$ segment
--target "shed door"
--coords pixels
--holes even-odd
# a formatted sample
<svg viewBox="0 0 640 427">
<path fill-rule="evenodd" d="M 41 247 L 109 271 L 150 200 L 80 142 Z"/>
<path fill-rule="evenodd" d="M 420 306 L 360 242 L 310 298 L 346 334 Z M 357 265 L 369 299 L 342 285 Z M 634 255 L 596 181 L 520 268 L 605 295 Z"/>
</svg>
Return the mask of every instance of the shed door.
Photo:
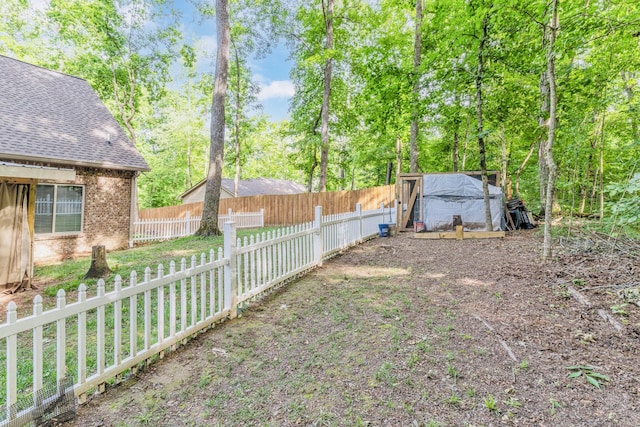
<svg viewBox="0 0 640 427">
<path fill-rule="evenodd" d="M 6 182 L 0 182 L 0 288 L 4 288 L 19 285 L 25 280 L 29 279 L 31 268 L 31 252 L 30 235 L 28 221 L 28 203 L 29 185 L 19 184 L 10 184 Z"/>
</svg>

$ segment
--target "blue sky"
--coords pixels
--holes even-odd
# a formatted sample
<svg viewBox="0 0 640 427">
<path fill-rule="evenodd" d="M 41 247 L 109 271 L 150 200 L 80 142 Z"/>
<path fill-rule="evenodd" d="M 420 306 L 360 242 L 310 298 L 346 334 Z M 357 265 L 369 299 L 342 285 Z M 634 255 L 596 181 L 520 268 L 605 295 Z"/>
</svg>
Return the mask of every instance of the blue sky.
<svg viewBox="0 0 640 427">
<path fill-rule="evenodd" d="M 271 121 L 278 121 L 288 117 L 289 102 L 294 92 L 294 88 L 289 78 L 289 74 L 292 64 L 287 58 L 289 54 L 283 43 L 279 43 L 266 58 L 258 59 L 253 57 L 249 58 L 249 62 L 254 81 L 259 84 L 260 90 L 258 100 L 263 106 L 263 112 L 271 117 Z M 185 38 L 185 42 L 191 42 L 194 47 L 199 58 L 198 69 L 203 72 L 214 72 L 214 62 L 216 49 L 215 24 L 213 17 L 203 22 L 195 13 L 194 7 L 187 1 L 176 0 L 174 4 L 182 13 L 182 32 Z"/>
</svg>

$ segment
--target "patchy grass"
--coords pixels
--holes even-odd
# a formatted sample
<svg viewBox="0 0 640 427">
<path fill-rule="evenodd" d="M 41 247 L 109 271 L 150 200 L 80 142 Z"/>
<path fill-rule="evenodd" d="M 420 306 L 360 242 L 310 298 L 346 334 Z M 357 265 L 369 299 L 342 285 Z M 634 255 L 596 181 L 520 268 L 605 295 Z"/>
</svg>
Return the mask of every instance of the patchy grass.
<svg viewBox="0 0 640 427">
<path fill-rule="evenodd" d="M 175 260 L 179 271 L 181 258 L 186 258 L 189 266 L 191 256 L 197 256 L 196 262 L 200 263 L 200 254 L 205 253 L 208 258 L 210 249 L 217 251 L 223 244 L 223 236 L 204 238 L 192 236 L 168 241 L 152 243 L 129 249 L 109 252 L 107 256 L 108 263 L 113 272 L 106 280 L 107 291 L 113 289 L 115 275 L 119 274 L 127 286 L 131 271 L 137 271 L 139 281 L 143 281 L 145 268 L 150 266 L 155 276 L 158 264 L 163 264 L 165 272 L 169 271 L 169 263 Z M 31 314 L 33 299 L 38 292 L 42 295 L 44 310 L 55 307 L 57 290 L 64 289 L 67 294 L 67 303 L 72 302 L 76 291 L 81 283 L 87 285 L 89 295 L 95 294 L 97 279 L 84 279 L 84 275 L 88 271 L 91 260 L 89 256 L 46 265 L 35 266 L 35 290 L 8 296 L 2 299 L 4 307 L 11 299 L 17 303 L 20 318 Z M 18 366 L 19 376 L 18 391 L 29 392 L 32 381 L 32 332 L 28 331 L 18 335 Z M 55 380 L 56 346 L 56 333 L 55 324 L 44 326 L 43 333 L 44 343 L 44 382 L 52 384 Z M 72 367 L 71 375 L 75 374 L 74 370 L 77 364 L 77 323 L 74 317 L 66 322 L 67 351 L 66 356 L 68 367 Z M 87 364 L 90 375 L 95 369 L 97 357 L 95 330 L 97 326 L 95 311 L 87 314 L 88 339 L 87 344 Z M 110 305 L 105 308 L 106 330 L 106 341 L 110 344 L 113 334 L 114 308 Z M 238 230 L 237 237 L 243 238 L 254 234 L 274 230 L 270 228 L 258 230 Z M 125 328 L 129 318 L 129 303 L 126 299 L 123 303 L 123 325 Z M 113 346 L 107 344 L 105 355 L 108 361 L 113 359 Z M 139 414 L 140 423 L 144 424 L 150 411 L 146 410 Z M 138 302 L 138 322 L 142 321 L 143 304 Z M 123 348 L 129 348 L 129 337 L 126 333 L 122 339 Z M 0 363 L 0 378 L 4 378 L 7 363 Z M 5 399 L 7 387 L 1 387 L 0 392 L 0 400 Z M 4 345 L 0 350 L 0 362 L 6 359 Z M 141 334 L 138 338 L 138 348 L 142 348 L 144 338 Z M 0 321 L 5 321 L 6 311 L 2 310 Z M 154 323 L 157 313 L 155 308 L 152 312 Z M 155 307 L 157 301 L 154 297 L 151 304 Z M 153 419 L 148 419 L 149 423 L 153 424 Z"/>
<path fill-rule="evenodd" d="M 210 250 L 214 250 L 217 256 L 218 248 L 223 247 L 223 236 L 216 236 L 205 238 L 191 236 L 172 240 L 151 243 L 117 251 L 107 252 L 107 262 L 113 273 L 107 278 L 107 284 L 112 283 L 115 276 L 120 275 L 126 282 L 133 270 L 137 272 L 139 281 L 143 278 L 145 268 L 150 267 L 153 274 L 156 274 L 158 265 L 163 264 L 166 274 L 169 270 L 170 261 L 175 261 L 177 270 L 183 257 L 187 260 L 187 265 L 190 265 L 190 259 L 194 254 L 197 258 L 196 262 L 200 263 L 200 254 L 205 253 L 208 259 Z M 44 296 L 54 297 L 59 289 L 63 289 L 68 292 L 75 291 L 81 283 L 85 283 L 89 289 L 96 287 L 97 279 L 84 279 L 84 276 L 89 269 L 92 257 L 88 256 L 50 264 L 36 265 L 34 271 L 34 277 L 35 285 L 41 288 Z M 238 230 L 236 235 L 240 238 L 274 230 L 272 227 L 258 230 Z"/>
<path fill-rule="evenodd" d="M 494 241 L 425 241 L 402 236 L 392 239 L 375 239 L 325 263 L 323 267 L 248 307 L 241 318 L 216 326 L 130 380 L 129 386 L 110 387 L 106 394 L 93 397 L 69 426 L 86 426 L 98 420 L 105 425 L 137 426 L 146 424 L 183 426 L 201 425 L 248 426 L 358 426 L 573 425 L 590 426 L 603 425 L 640 426 L 637 384 L 638 377 L 636 336 L 640 323 L 640 313 L 636 306 L 627 306 L 629 324 L 621 335 L 593 310 L 587 310 L 575 301 L 562 299 L 548 281 L 577 275 L 565 272 L 566 262 L 543 264 L 534 256 L 538 247 L 531 234 Z M 583 379 L 569 378 L 567 367 L 587 363 L 609 379 L 599 390 Z M 572 336 L 577 329 L 591 333 L 598 339 L 588 346 L 579 345 Z M 614 305 L 607 294 L 588 294 L 595 308 Z M 586 259 L 579 267 L 593 265 L 590 282 L 603 265 Z M 498 337 L 512 349 L 517 361 L 510 358 Z M 114 401 L 128 403 L 116 412 L 111 408 Z M 162 405 L 152 406 L 153 399 L 161 399 Z M 503 296 L 497 305 L 496 292 Z M 491 329 L 474 315 L 485 320 Z"/>
</svg>

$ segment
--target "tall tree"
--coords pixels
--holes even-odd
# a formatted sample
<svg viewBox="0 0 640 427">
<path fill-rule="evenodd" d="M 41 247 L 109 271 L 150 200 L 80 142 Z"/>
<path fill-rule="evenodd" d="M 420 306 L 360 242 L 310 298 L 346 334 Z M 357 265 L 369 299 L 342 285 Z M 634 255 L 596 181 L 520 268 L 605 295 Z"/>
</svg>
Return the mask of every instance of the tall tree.
<svg viewBox="0 0 640 427">
<path fill-rule="evenodd" d="M 331 87 L 334 41 L 333 42 L 334 32 L 333 26 L 334 20 L 334 0 L 322 0 L 322 4 L 325 29 L 325 52 L 326 58 L 323 73 L 323 97 L 321 117 L 321 134 L 322 142 L 320 154 L 320 168 L 319 191 L 322 192 L 326 191 L 327 185 L 327 174 L 329 154 L 329 114 L 331 91 Z"/>
<path fill-rule="evenodd" d="M 247 157 L 249 148 L 246 142 L 251 127 L 254 123 L 249 117 L 250 109 L 259 110 L 260 106 L 256 104 L 258 88 L 252 81 L 250 71 L 246 65 L 246 61 L 238 46 L 242 42 L 237 25 L 231 28 L 231 47 L 232 51 L 229 75 L 229 85 L 228 120 L 231 136 L 231 146 L 233 155 L 227 157 L 233 162 L 234 194 L 237 198 L 239 181 L 242 174 L 243 159 Z"/>
<path fill-rule="evenodd" d="M 487 171 L 485 140 L 485 133 L 483 125 L 483 105 L 482 86 L 485 70 L 485 58 L 486 54 L 485 50 L 488 42 L 488 29 L 489 11 L 486 11 L 482 19 L 481 33 L 478 47 L 477 56 L 476 93 L 477 123 L 477 134 L 480 157 L 480 162 L 485 210 L 485 223 L 486 231 L 493 231 Z"/>
<path fill-rule="evenodd" d="M 218 224 L 219 204 L 221 188 L 225 135 L 225 105 L 227 86 L 230 45 L 230 31 L 228 7 L 228 0 L 216 0 L 217 50 L 214 89 L 211 112 L 211 136 L 209 169 L 205 189 L 205 195 L 203 211 L 200 227 L 195 235 L 208 236 L 221 234 Z"/>
<path fill-rule="evenodd" d="M 417 106 L 420 88 L 420 71 L 422 47 L 422 31 L 423 9 L 423 0 L 416 0 L 415 15 L 414 47 L 413 68 L 413 80 L 411 120 L 410 137 L 410 172 L 414 173 L 418 172 L 418 149 L 419 115 Z"/>
<path fill-rule="evenodd" d="M 548 132 L 545 155 L 548 172 L 545 208 L 543 258 L 547 261 L 551 256 L 552 251 L 551 232 L 551 225 L 553 197 L 556 173 L 556 165 L 553 156 L 553 149 L 556 133 L 556 119 L 557 97 L 556 93 L 555 48 L 556 37 L 559 25 L 559 19 L 557 7 L 557 0 L 552 0 L 551 7 L 551 14 L 548 25 L 549 37 L 546 54 L 547 58 L 547 79 L 549 87 L 549 109 Z"/>
</svg>

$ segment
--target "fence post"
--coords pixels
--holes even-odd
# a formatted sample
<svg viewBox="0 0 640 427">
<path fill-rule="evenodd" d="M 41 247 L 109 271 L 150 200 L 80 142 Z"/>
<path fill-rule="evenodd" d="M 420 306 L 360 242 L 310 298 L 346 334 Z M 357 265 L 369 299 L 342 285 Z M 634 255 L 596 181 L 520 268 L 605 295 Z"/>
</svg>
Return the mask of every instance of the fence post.
<svg viewBox="0 0 640 427">
<path fill-rule="evenodd" d="M 224 257 L 227 261 L 224 268 L 224 306 L 225 310 L 230 310 L 230 318 L 237 318 L 237 282 L 236 277 L 237 273 L 236 252 L 236 228 L 235 223 L 231 221 L 224 222 Z"/>
<path fill-rule="evenodd" d="M 185 216 L 185 221 L 186 225 L 185 230 L 186 231 L 185 235 L 187 236 L 191 235 L 191 226 L 190 215 L 190 211 L 186 211 Z"/>
<path fill-rule="evenodd" d="M 65 377 L 66 375 L 66 318 L 56 320 L 56 379 L 59 384 Z M 57 309 L 60 310 L 64 309 L 66 305 L 66 293 L 63 289 L 59 289 L 57 293 Z"/>
<path fill-rule="evenodd" d="M 363 221 L 361 205 L 362 204 L 358 203 L 356 205 L 356 212 L 358 219 L 358 234 L 356 238 L 357 243 L 362 243 L 363 239 Z"/>
<path fill-rule="evenodd" d="M 316 266 L 322 266 L 323 256 L 323 245 L 322 222 L 322 206 L 316 206 L 315 211 L 315 215 L 314 226 L 315 230 L 314 239 L 314 247 L 316 258 Z"/>
<path fill-rule="evenodd" d="M 7 337 L 6 342 L 6 395 L 6 407 L 7 419 L 10 421 L 15 414 L 11 410 L 12 405 L 17 402 L 18 359 L 17 344 L 17 335 L 15 334 Z M 10 301 L 7 305 L 6 324 L 15 324 L 17 321 L 17 306 L 14 301 Z"/>
<path fill-rule="evenodd" d="M 381 202 L 380 205 L 380 209 L 382 217 L 381 224 L 386 224 L 385 219 L 385 206 L 384 202 Z"/>
<path fill-rule="evenodd" d="M 264 228 L 265 224 L 264 217 L 264 208 L 261 208 L 260 211 L 260 227 L 263 228 Z"/>
<path fill-rule="evenodd" d="M 233 213 L 232 208 L 228 208 L 228 217 L 227 221 L 233 221 L 235 222 L 232 215 L 233 215 Z"/>
<path fill-rule="evenodd" d="M 394 208 L 392 212 L 396 213 L 395 214 L 394 223 L 396 226 L 396 233 L 398 230 L 398 213 L 400 206 L 398 199 L 394 199 Z"/>
</svg>

